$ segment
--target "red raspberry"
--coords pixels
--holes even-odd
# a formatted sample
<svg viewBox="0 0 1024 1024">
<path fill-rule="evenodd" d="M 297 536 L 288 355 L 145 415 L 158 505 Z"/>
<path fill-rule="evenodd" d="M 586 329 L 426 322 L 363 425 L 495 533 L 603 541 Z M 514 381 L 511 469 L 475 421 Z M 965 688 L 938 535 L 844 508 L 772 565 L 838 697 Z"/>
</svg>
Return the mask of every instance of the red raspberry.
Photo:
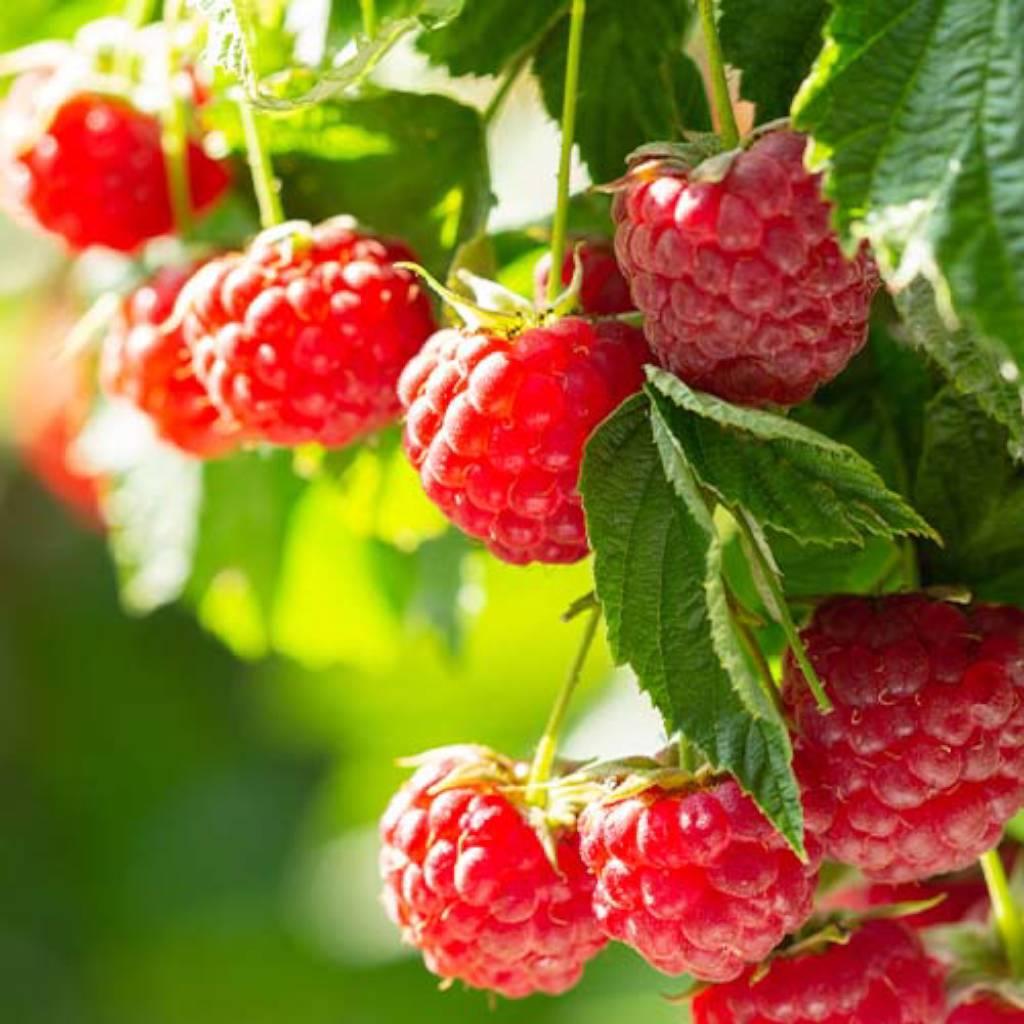
<svg viewBox="0 0 1024 1024">
<path fill-rule="evenodd" d="M 338 216 L 315 227 L 292 225 L 263 232 L 245 252 L 224 255 L 205 265 L 187 287 L 183 328 L 197 373 L 217 406 L 247 434 L 275 444 L 292 445 L 312 442 L 338 447 L 393 421 L 401 409 L 395 390 L 400 372 L 435 328 L 429 300 L 414 275 L 392 263 L 414 258 L 405 246 L 358 231 L 351 219 Z"/>
<path fill-rule="evenodd" d="M 581 312 L 594 316 L 609 316 L 631 311 L 634 307 L 626 280 L 619 269 L 612 244 L 601 239 L 585 239 L 570 246 L 563 263 L 562 284 L 567 287 L 571 282 L 575 271 L 574 249 L 579 254 L 582 271 L 582 281 L 579 299 Z M 535 268 L 535 300 L 538 307 L 546 306 L 551 260 L 549 251 L 538 262 Z"/>
<path fill-rule="evenodd" d="M 834 818 L 821 837 L 828 856 L 859 867 L 871 878 L 895 883 L 962 869 L 997 844 L 1007 821 L 1024 805 L 1024 612 L 1007 607 L 981 606 L 962 608 L 917 594 L 874 598 L 838 598 L 821 605 L 803 636 L 808 652 L 836 707 L 831 714 L 821 714 L 790 653 L 784 665 L 784 700 L 795 724 L 796 768 L 815 801 L 834 799 Z"/>
<path fill-rule="evenodd" d="M 522 810 L 501 792 L 497 782 L 484 779 L 452 785 L 451 772 L 485 762 L 488 753 L 468 747 L 438 751 L 393 798 L 381 822 L 382 850 L 380 860 L 386 910 L 407 941 L 421 950 L 428 969 L 440 976 L 517 999 L 537 992 L 559 995 L 578 983 L 584 966 L 606 944 L 590 910 L 593 882 L 580 861 L 577 834 L 568 831 L 556 839 L 557 871 Z"/>
<path fill-rule="evenodd" d="M 725 981 L 737 977 L 747 964 L 762 961 L 788 933 L 802 925 L 811 914 L 821 852 L 812 836 L 808 840 L 809 864 L 801 864 L 782 838 L 734 781 L 684 793 L 655 789 L 617 802 L 589 804 L 579 819 L 582 857 L 597 879 L 593 910 L 607 935 L 630 945 L 655 967 L 669 974 L 689 973 L 704 980 Z"/>
<path fill-rule="evenodd" d="M 56 98 L 50 94 L 48 73 L 31 72 L 15 82 L 0 115 L 7 199 L 16 212 L 64 238 L 74 250 L 97 244 L 130 253 L 148 240 L 172 232 L 174 223 L 158 119 L 131 106 L 125 99 L 83 91 Z M 205 210 L 225 191 L 230 180 L 226 165 L 208 157 L 196 141 L 188 142 L 189 181 L 194 210 Z"/>
<path fill-rule="evenodd" d="M 637 306 L 645 315 L 645 333 L 661 364 L 693 386 L 745 405 L 794 405 L 808 398 L 819 385 L 835 377 L 865 343 L 869 308 L 878 277 L 865 251 L 851 261 L 845 258 L 829 225 L 830 209 L 821 196 L 819 176 L 809 174 L 803 165 L 804 137 L 787 130 L 766 135 L 736 157 L 722 181 L 702 180 L 699 174 L 665 160 L 636 165 L 612 209 L 617 223 L 616 252 Z"/>
<path fill-rule="evenodd" d="M 877 883 L 847 887 L 829 894 L 819 905 L 823 909 L 838 909 L 856 911 L 867 911 L 877 907 L 928 901 L 941 896 L 942 901 L 929 909 L 901 916 L 898 920 L 916 929 L 927 928 L 966 921 L 985 921 L 989 911 L 989 903 L 986 886 L 978 871 L 966 875 L 921 882 L 906 882 L 897 884 Z"/>
<path fill-rule="evenodd" d="M 588 547 L 578 483 L 585 441 L 600 422 L 643 383 L 642 367 L 649 354 L 639 330 L 615 321 L 593 322 L 573 317 L 530 329 L 511 340 L 481 331 L 445 330 L 435 335 L 404 371 L 398 390 L 407 412 L 405 448 L 414 466 L 419 470 L 426 494 L 465 532 L 484 541 L 495 555 L 511 563 L 570 563 L 587 555 Z"/>
<path fill-rule="evenodd" d="M 183 339 L 180 322 L 167 325 L 179 293 L 193 271 L 186 268 L 165 268 L 125 300 L 105 340 L 102 354 L 101 377 L 104 388 L 110 395 L 127 399 L 148 415 L 157 433 L 166 440 L 188 453 L 207 459 L 225 454 L 237 445 L 240 439 L 237 431 L 220 415 L 194 373 L 191 354 Z"/>
<path fill-rule="evenodd" d="M 948 1018 L 946 1024 L 1024 1024 L 1024 1007 L 1011 1005 L 995 995 L 983 995 L 971 999 L 957 1006 Z"/>
<path fill-rule="evenodd" d="M 882 920 L 866 923 L 853 934 L 847 943 L 826 945 L 822 951 L 773 958 L 762 976 L 758 968 L 751 968 L 745 976 L 729 984 L 708 988 L 692 999 L 693 1024 L 890 1024 L 934 1024 L 941 1019 L 945 1001 L 940 967 L 930 961 L 915 934 L 899 922 Z"/>
</svg>

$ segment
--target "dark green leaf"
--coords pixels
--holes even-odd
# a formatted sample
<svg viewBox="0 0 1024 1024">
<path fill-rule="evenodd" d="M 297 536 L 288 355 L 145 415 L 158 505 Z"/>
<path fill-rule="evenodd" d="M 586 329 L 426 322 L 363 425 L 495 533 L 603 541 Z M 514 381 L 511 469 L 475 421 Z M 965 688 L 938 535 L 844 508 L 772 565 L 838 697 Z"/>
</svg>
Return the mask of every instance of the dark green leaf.
<svg viewBox="0 0 1024 1024">
<path fill-rule="evenodd" d="M 923 273 L 937 283 L 960 319 L 986 336 L 1000 340 L 1020 363 L 1024 353 L 1024 73 L 1024 0 L 836 0 L 836 9 L 826 28 L 827 44 L 795 106 L 798 126 L 811 132 L 815 139 L 814 160 L 829 167 L 827 190 L 837 204 L 837 222 L 846 237 L 869 237 L 886 276 L 903 284 Z"/>
<path fill-rule="evenodd" d="M 915 497 L 918 506 L 938 528 L 947 542 L 943 551 L 929 546 L 924 553 L 924 569 L 927 582 L 939 584 L 966 584 L 985 598 L 1024 603 L 1024 470 L 1013 464 L 1007 452 L 1006 431 L 987 417 L 974 401 L 947 389 L 935 397 L 927 409 L 924 452 L 918 468 Z"/>
<path fill-rule="evenodd" d="M 651 369 L 648 390 L 659 411 L 684 450 L 701 482 L 731 509 L 744 509 L 761 525 L 779 530 L 802 542 L 823 544 L 864 543 L 869 537 L 911 534 L 935 536 L 929 525 L 898 495 L 888 489 L 871 465 L 851 449 L 786 418 L 771 413 L 737 407 L 709 395 L 694 392 L 673 375 Z"/>
<path fill-rule="evenodd" d="M 575 141 L 594 181 L 608 181 L 623 174 L 625 157 L 642 143 L 680 137 L 682 130 L 704 130 L 710 126 L 707 102 L 697 67 L 682 51 L 690 19 L 690 6 L 683 0 L 646 0 L 641 18 L 635 8 L 618 0 L 591 0 L 586 9 Z M 564 20 L 543 40 L 535 61 L 546 109 L 557 120 L 561 118 L 569 21 Z"/>
<path fill-rule="evenodd" d="M 729 64 L 742 71 L 741 93 L 744 98 L 757 105 L 757 118 L 762 122 L 787 115 L 796 92 L 822 47 L 822 32 L 829 10 L 827 0 L 719 0 L 719 31 L 725 58 Z"/>
<path fill-rule="evenodd" d="M 798 793 L 792 773 L 788 735 L 771 700 L 739 652 L 726 605 L 721 576 L 721 549 L 699 487 L 669 431 L 640 395 L 604 423 L 588 444 L 581 485 L 595 557 L 595 584 L 604 609 L 612 652 L 618 661 L 631 663 L 642 686 L 664 717 L 669 731 L 679 729 L 717 768 L 733 773 L 793 844 L 801 845 L 802 819 Z"/>
</svg>

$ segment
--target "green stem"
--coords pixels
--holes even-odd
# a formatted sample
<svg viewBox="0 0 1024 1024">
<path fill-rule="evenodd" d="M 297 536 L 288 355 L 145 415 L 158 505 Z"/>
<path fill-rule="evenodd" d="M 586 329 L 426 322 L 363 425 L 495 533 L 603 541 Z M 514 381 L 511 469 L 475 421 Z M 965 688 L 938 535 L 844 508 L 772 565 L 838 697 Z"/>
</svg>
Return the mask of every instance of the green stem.
<svg viewBox="0 0 1024 1024">
<path fill-rule="evenodd" d="M 556 699 L 531 764 L 526 791 L 526 801 L 542 808 L 546 802 L 544 787 L 550 776 L 556 752 L 558 739 L 572 697 L 580 681 L 583 667 L 596 635 L 601 612 L 599 606 L 595 606 L 587 619 L 580 645 L 565 681 Z"/>
<path fill-rule="evenodd" d="M 732 105 L 726 73 L 726 68 L 716 25 L 714 0 L 698 0 L 698 4 L 703 36 L 705 41 L 711 80 L 713 105 L 723 145 L 727 150 L 735 148 L 739 141 L 739 133 Z"/>
<path fill-rule="evenodd" d="M 174 37 L 176 25 L 181 13 L 182 0 L 166 0 L 164 7 L 164 20 L 168 33 L 167 75 L 168 105 L 161 113 L 161 141 L 175 226 L 178 234 L 184 236 L 189 232 L 192 222 L 192 208 L 188 168 L 188 138 L 187 111 L 185 101 L 178 93 L 175 80 L 180 64 L 180 57 Z"/>
<path fill-rule="evenodd" d="M 906 539 L 902 545 L 902 559 L 905 582 L 909 590 L 914 591 L 920 589 L 920 573 L 916 547 L 912 540 Z"/>
<path fill-rule="evenodd" d="M 566 249 L 571 158 L 574 136 L 585 8 L 585 0 L 572 0 L 561 125 L 561 149 L 558 173 L 557 202 L 552 228 L 551 247 L 551 268 L 548 278 L 548 300 L 553 303 L 562 289 L 562 269 Z"/>
<path fill-rule="evenodd" d="M 503 105 L 505 100 L 512 88 L 518 80 L 523 70 L 533 53 L 533 48 L 524 48 L 507 68 L 496 90 L 481 115 L 482 120 L 485 126 L 490 125 Z"/>
<path fill-rule="evenodd" d="M 360 0 L 360 4 L 362 17 L 364 35 L 371 40 L 375 38 L 377 31 L 377 16 L 375 0 Z"/>
<path fill-rule="evenodd" d="M 277 182 L 274 176 L 270 158 L 263 141 L 256 113 L 250 102 L 244 98 L 238 103 L 244 135 L 248 162 L 259 209 L 261 226 L 266 229 L 281 223 L 284 218 Z"/>
<path fill-rule="evenodd" d="M 998 850 L 994 849 L 983 855 L 980 860 L 988 889 L 997 927 L 1003 942 L 1011 970 L 1015 979 L 1024 979 L 1024 917 L 1015 902 Z"/>
<path fill-rule="evenodd" d="M 681 770 L 691 774 L 695 773 L 700 764 L 700 759 L 696 750 L 693 746 L 681 732 L 677 740 L 677 744 L 679 755 L 679 765 Z"/>
<path fill-rule="evenodd" d="M 135 28 L 139 28 L 148 23 L 151 18 L 155 4 L 155 0 L 126 0 L 122 15 L 123 19 Z"/>
</svg>

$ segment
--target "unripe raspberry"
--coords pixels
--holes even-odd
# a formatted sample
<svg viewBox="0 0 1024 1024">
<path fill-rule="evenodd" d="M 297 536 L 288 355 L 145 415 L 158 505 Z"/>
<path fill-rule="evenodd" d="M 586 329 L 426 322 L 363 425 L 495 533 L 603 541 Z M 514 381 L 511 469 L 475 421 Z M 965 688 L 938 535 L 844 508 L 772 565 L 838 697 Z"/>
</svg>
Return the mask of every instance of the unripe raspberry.
<svg viewBox="0 0 1024 1024">
<path fill-rule="evenodd" d="M 741 978 L 728 984 L 710 987 L 693 998 L 692 1024 L 935 1024 L 943 1018 L 945 999 L 940 968 L 930 960 L 912 930 L 895 921 L 879 920 L 862 925 L 845 944 L 830 944 L 812 952 L 776 956 L 764 968 L 752 968 Z"/>
<path fill-rule="evenodd" d="M 577 561 L 586 555 L 588 546 L 578 483 L 585 442 L 596 427 L 643 383 L 643 365 L 650 355 L 639 331 L 622 323 L 570 317 L 526 330 L 512 339 L 482 331 L 444 330 L 435 335 L 403 373 L 398 390 L 407 414 L 404 448 L 419 473 L 426 493 L 454 523 L 471 536 L 482 539 L 496 556 L 512 563 Z"/>
<path fill-rule="evenodd" d="M 381 822 L 381 866 L 386 912 L 401 929 L 404 940 L 421 950 L 427 967 L 439 976 L 516 999 L 535 993 L 561 994 L 577 984 L 584 966 L 605 944 L 591 911 L 593 882 L 580 861 L 576 834 L 568 830 L 555 838 L 556 870 L 521 806 L 511 800 L 487 771 L 478 779 L 467 779 L 466 768 L 487 767 L 488 754 L 475 747 L 439 750 L 393 798 Z"/>
<path fill-rule="evenodd" d="M 918 594 L 877 598 L 836 598 L 820 606 L 803 636 L 809 656 L 836 708 L 827 715 L 819 710 L 790 654 L 784 663 L 784 700 L 795 727 L 795 764 L 800 780 L 818 802 L 833 801 L 835 816 L 820 836 L 829 857 L 861 868 L 870 878 L 896 883 L 963 869 L 997 844 L 1008 820 L 1024 805 L 1024 612 L 1009 607 L 953 605 Z"/>
<path fill-rule="evenodd" d="M 48 73 L 30 72 L 15 82 L 0 114 L 4 202 L 17 215 L 61 236 L 75 250 L 97 245 L 132 253 L 148 240 L 174 231 L 174 220 L 158 118 L 140 111 L 123 98 L 82 91 L 54 98 Z M 229 186 L 227 166 L 207 156 L 198 142 L 190 139 L 187 152 L 188 179 L 193 209 L 200 212 L 210 206 Z"/>
<path fill-rule="evenodd" d="M 125 398 L 147 415 L 157 435 L 186 452 L 206 459 L 222 455 L 235 448 L 241 439 L 238 430 L 221 416 L 195 375 L 191 355 L 182 335 L 181 326 L 172 316 L 179 293 L 192 273 L 189 268 L 165 268 L 125 299 L 104 341 L 101 366 L 101 380 L 109 396 Z"/>
<path fill-rule="evenodd" d="M 204 265 L 187 287 L 183 325 L 197 374 L 217 407 L 247 435 L 275 444 L 295 445 L 313 442 L 338 447 L 391 423 L 401 410 L 395 389 L 401 370 L 435 328 L 429 300 L 413 274 L 392 264 L 413 257 L 403 245 L 358 231 L 350 219 L 339 216 L 317 226 L 291 225 L 261 233 L 244 253 L 226 254 Z"/>
<path fill-rule="evenodd" d="M 956 1007 L 947 1019 L 947 1024 L 1024 1024 L 1024 1006 L 1014 1006 L 995 995 L 980 995 L 969 999 Z"/>
<path fill-rule="evenodd" d="M 575 253 L 579 256 L 582 273 L 579 307 L 582 313 L 591 316 L 609 316 L 627 312 L 634 308 L 628 285 L 617 264 L 613 245 L 609 242 L 594 238 L 571 243 L 564 259 L 561 281 L 564 288 L 571 283 L 575 270 Z M 547 304 L 551 257 L 549 251 L 538 262 L 535 269 L 535 302 L 539 308 Z"/>
<path fill-rule="evenodd" d="M 593 900 L 597 919 L 606 934 L 633 947 L 656 968 L 670 974 L 689 973 L 704 980 L 725 981 L 737 977 L 747 964 L 761 962 L 787 934 L 801 926 L 811 914 L 821 852 L 812 836 L 808 838 L 809 863 L 802 865 L 783 839 L 734 781 L 692 791 L 668 792 L 656 788 L 618 802 L 590 804 L 579 818 L 582 857 L 598 881 Z"/>
<path fill-rule="evenodd" d="M 836 376 L 865 342 L 869 309 L 878 274 L 864 250 L 851 261 L 845 257 L 831 228 L 829 207 L 821 196 L 819 176 L 808 173 L 803 162 L 805 138 L 788 130 L 766 134 L 737 156 L 721 181 L 671 161 L 653 160 L 636 164 L 615 200 L 616 252 L 637 307 L 645 314 L 645 335 L 661 364 L 694 387 L 745 405 L 794 405 L 808 398 L 818 386 Z"/>
</svg>

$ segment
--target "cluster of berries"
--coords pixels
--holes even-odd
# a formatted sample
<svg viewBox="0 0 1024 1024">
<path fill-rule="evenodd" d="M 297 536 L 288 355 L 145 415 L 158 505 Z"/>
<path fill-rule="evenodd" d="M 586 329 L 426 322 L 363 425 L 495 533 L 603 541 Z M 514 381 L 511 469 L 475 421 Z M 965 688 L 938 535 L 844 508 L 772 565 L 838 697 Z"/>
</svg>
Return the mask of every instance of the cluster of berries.
<svg viewBox="0 0 1024 1024">
<path fill-rule="evenodd" d="M 958 606 L 922 595 L 838 599 L 821 604 L 802 638 L 835 708 L 829 715 L 819 710 L 791 657 L 785 663 L 783 696 L 804 803 L 806 857 L 800 859 L 733 779 L 653 770 L 640 786 L 635 765 L 625 782 L 603 769 L 588 789 L 577 770 L 549 789 L 558 811 L 547 820 L 524 796 L 522 770 L 479 748 L 448 749 L 429 758 L 394 798 L 381 824 L 381 866 L 388 912 L 436 974 L 511 996 L 567 990 L 608 938 L 625 943 L 666 974 L 687 974 L 708 983 L 692 1001 L 696 1024 L 893 1021 L 902 1024 L 996 1021 L 1024 1021 L 1024 1011 L 1003 1006 L 991 992 L 948 1009 L 941 965 L 927 955 L 916 932 L 924 927 L 976 913 L 985 891 L 976 878 L 949 883 L 950 903 L 904 919 L 860 919 L 842 945 L 807 940 L 823 858 L 859 869 L 874 884 L 818 899 L 819 911 L 922 898 L 933 893 L 921 880 L 963 870 L 998 843 L 1007 822 L 1024 804 L 1024 611 L 992 605 Z"/>
</svg>

